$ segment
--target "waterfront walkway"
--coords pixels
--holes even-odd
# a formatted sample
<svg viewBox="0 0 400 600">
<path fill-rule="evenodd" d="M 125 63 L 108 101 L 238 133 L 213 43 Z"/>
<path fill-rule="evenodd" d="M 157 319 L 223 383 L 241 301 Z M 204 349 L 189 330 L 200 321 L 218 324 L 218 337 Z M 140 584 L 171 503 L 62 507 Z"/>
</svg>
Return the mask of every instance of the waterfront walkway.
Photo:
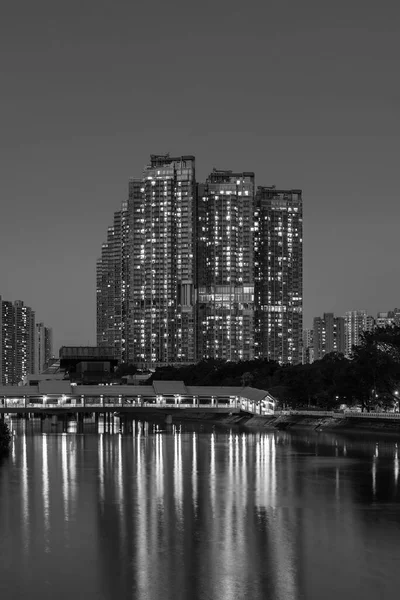
<svg viewBox="0 0 400 600">
<path fill-rule="evenodd" d="M 101 412 L 111 412 L 138 413 L 169 410 L 190 409 L 202 412 L 219 412 L 236 413 L 242 410 L 262 415 L 273 414 L 275 400 L 267 391 L 248 387 L 202 386 L 186 386 L 182 381 L 157 381 L 147 386 L 116 385 L 104 386 L 78 386 L 66 381 L 52 381 L 40 381 L 37 386 L 16 386 L 0 387 L 0 414 L 16 413 Z"/>
</svg>

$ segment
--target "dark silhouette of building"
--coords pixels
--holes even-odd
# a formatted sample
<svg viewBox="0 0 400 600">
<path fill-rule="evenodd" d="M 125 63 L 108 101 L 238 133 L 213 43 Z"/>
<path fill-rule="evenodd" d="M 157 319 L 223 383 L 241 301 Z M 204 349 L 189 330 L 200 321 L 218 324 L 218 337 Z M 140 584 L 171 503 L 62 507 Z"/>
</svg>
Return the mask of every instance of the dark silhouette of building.
<svg viewBox="0 0 400 600">
<path fill-rule="evenodd" d="M 65 378 L 74 383 L 83 384 L 89 384 L 108 383 L 113 381 L 114 371 L 118 364 L 118 360 L 115 356 L 115 352 L 113 347 L 100 347 L 78 346 L 71 347 L 67 346 L 62 346 L 59 351 L 60 362 L 59 367 L 60 371 L 65 372 Z"/>
</svg>

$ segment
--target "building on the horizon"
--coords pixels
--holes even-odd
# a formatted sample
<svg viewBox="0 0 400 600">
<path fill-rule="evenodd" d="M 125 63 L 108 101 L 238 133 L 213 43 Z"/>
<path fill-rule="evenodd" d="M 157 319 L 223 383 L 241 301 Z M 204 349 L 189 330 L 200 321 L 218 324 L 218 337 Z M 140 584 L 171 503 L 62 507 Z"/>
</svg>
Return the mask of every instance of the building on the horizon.
<svg viewBox="0 0 400 600">
<path fill-rule="evenodd" d="M 18 300 L 14 302 L 5 301 L 0 297 L 1 312 L 0 321 L 0 379 L 3 385 L 15 385 L 20 383 L 26 375 L 34 373 L 35 365 L 35 312 L 22 301 Z"/>
<path fill-rule="evenodd" d="M 313 323 L 313 336 L 314 360 L 320 360 L 327 354 L 334 352 L 338 353 L 345 354 L 346 350 L 345 323 L 345 319 L 342 317 L 335 317 L 333 313 L 324 313 L 322 317 L 315 317 Z"/>
<path fill-rule="evenodd" d="M 400 309 L 394 308 L 393 310 L 385 312 L 378 312 L 375 324 L 378 327 L 394 326 L 395 325 L 400 326 Z"/>
<path fill-rule="evenodd" d="M 253 172 L 234 172 L 214 169 L 204 184 L 198 186 L 197 230 L 197 357 L 220 359 L 231 361 L 252 360 L 255 355 L 254 320 L 254 208 L 255 177 Z"/>
<path fill-rule="evenodd" d="M 351 355 L 353 346 L 359 346 L 361 339 L 362 332 L 372 331 L 375 325 L 375 321 L 373 317 L 367 314 L 367 310 L 358 310 L 354 311 L 349 311 L 344 314 L 345 328 L 345 354 L 348 358 Z"/>
<path fill-rule="evenodd" d="M 52 329 L 48 327 L 47 328 L 43 322 L 36 323 L 35 336 L 35 364 L 34 373 L 39 374 L 48 366 L 50 360 L 53 356 L 53 346 Z"/>
<path fill-rule="evenodd" d="M 146 369 L 164 365 L 191 364 L 206 357 L 234 361 L 262 358 L 293 364 L 302 362 L 302 191 L 260 187 L 255 196 L 255 173 L 214 169 L 203 185 L 196 182 L 194 156 L 151 155 L 150 162 L 140 178 L 130 180 L 128 199 L 115 214 L 97 264 L 97 345 L 113 346 L 119 361 L 130 363 Z"/>
<path fill-rule="evenodd" d="M 256 356 L 289 364 L 302 363 L 302 343 L 303 279 L 302 260 L 303 256 L 302 191 L 298 189 L 284 190 L 273 187 L 258 187 L 256 197 L 255 224 L 255 288 L 256 322 L 255 334 Z"/>
<path fill-rule="evenodd" d="M 303 330 L 302 345 L 302 364 L 310 364 L 314 362 L 314 355 L 313 336 L 314 332 L 312 328 L 307 328 Z"/>
</svg>

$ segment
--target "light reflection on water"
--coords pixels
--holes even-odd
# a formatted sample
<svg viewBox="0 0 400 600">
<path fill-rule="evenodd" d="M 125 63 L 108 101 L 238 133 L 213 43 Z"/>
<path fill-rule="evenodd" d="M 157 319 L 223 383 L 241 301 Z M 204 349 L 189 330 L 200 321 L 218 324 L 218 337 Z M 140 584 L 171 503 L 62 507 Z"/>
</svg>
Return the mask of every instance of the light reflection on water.
<svg viewBox="0 0 400 600">
<path fill-rule="evenodd" d="M 307 600 L 359 598 L 397 598 L 400 580 L 398 567 L 400 523 L 399 461 L 397 444 L 390 441 L 368 442 L 324 434 L 247 433 L 190 426 L 162 426 L 144 422 L 136 424 L 128 435 L 119 433 L 125 429 L 116 419 L 114 425 L 98 423 L 99 434 L 69 434 L 69 424 L 54 428 L 49 424 L 12 423 L 15 430 L 11 455 L 0 466 L 0 597 L 4 600 L 15 597 L 66 598 L 110 598 L 230 600 L 236 599 Z M 94 431 L 91 422 L 83 431 Z"/>
</svg>

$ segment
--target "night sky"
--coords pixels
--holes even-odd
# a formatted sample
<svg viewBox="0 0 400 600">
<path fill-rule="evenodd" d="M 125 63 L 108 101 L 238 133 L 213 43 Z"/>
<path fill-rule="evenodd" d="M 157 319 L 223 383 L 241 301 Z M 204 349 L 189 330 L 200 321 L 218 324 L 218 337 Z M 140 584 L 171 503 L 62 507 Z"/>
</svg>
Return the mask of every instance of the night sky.
<svg viewBox="0 0 400 600">
<path fill-rule="evenodd" d="M 400 48 L 398 1 L 371 0 L 328 2 L 300 0 L 200 1 L 2 0 L 0 9 L 1 131 L 0 295 L 6 300 L 22 299 L 35 310 L 38 319 L 53 327 L 56 353 L 60 344 L 95 344 L 95 264 L 114 213 L 127 196 L 128 178 L 139 176 L 151 153 L 195 154 L 199 181 L 213 168 L 256 171 L 256 183 L 304 189 L 304 326 L 311 326 L 313 317 L 328 311 L 337 312 L 365 308 L 373 314 L 399 306 L 399 174 L 400 89 L 398 67 Z"/>
</svg>

